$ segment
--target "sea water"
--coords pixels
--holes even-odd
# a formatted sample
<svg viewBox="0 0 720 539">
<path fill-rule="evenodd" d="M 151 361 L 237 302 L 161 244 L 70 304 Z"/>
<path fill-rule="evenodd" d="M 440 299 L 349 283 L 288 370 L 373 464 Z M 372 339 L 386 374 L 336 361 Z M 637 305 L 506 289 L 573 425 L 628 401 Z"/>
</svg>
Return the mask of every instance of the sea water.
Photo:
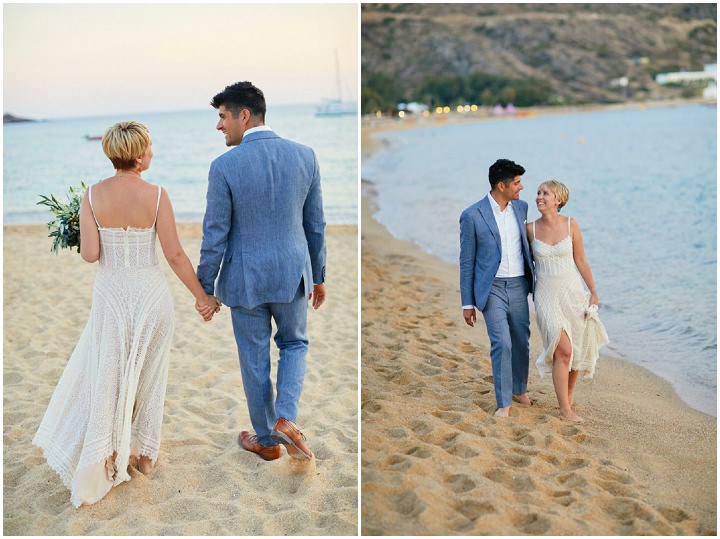
<svg viewBox="0 0 720 539">
<path fill-rule="evenodd" d="M 215 129 L 218 118 L 216 110 L 208 105 L 207 110 L 119 115 L 42 121 L 27 123 L 3 124 L 3 214 L 5 223 L 46 223 L 52 216 L 46 207 L 36 205 L 40 195 L 53 194 L 63 201 L 69 186 L 79 186 L 83 181 L 88 185 L 115 174 L 111 163 L 104 154 L 99 140 L 86 140 L 86 135 L 99 136 L 116 121 L 137 120 L 149 128 L 153 142 L 154 157 L 150 169 L 143 174 L 144 179 L 167 188 L 178 221 L 203 221 L 209 165 L 213 159 L 228 150 L 223 134 Z M 357 180 L 358 130 L 356 116 L 316 117 L 313 105 L 283 106 L 269 107 L 265 122 L 280 136 L 310 146 L 315 150 L 320 167 L 325 215 L 328 224 L 357 224 Z"/>
<path fill-rule="evenodd" d="M 534 197 L 540 182 L 554 177 L 570 188 L 570 200 L 560 213 L 577 219 L 599 296 L 601 317 L 612 343 L 604 350 L 645 367 L 671 382 L 681 397 L 692 407 L 716 416 L 717 370 L 717 321 L 716 256 L 717 234 L 716 108 L 702 104 L 506 119 L 382 133 L 383 148 L 362 163 L 362 177 L 374 183 L 377 193 L 377 218 L 395 237 L 412 240 L 428 252 L 457 265 L 459 254 L 459 216 L 464 209 L 489 193 L 488 168 L 497 158 L 508 158 L 526 167 L 520 197 L 529 204 L 528 222 L 539 217 Z"/>
</svg>

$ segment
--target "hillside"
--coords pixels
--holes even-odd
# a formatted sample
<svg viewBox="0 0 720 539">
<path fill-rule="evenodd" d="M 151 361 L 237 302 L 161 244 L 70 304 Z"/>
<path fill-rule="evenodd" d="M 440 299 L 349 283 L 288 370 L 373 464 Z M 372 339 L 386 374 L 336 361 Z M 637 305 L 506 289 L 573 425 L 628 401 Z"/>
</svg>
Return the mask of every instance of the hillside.
<svg viewBox="0 0 720 539">
<path fill-rule="evenodd" d="M 363 4 L 361 18 L 363 99 L 373 96 L 387 100 L 432 100 L 437 86 L 456 86 L 450 93 L 459 101 L 480 102 L 489 76 L 498 85 L 502 80 L 529 81 L 533 86 L 547 90 L 537 97 L 538 104 L 567 103 L 598 103 L 689 96 L 694 92 L 685 88 L 667 88 L 654 83 L 656 73 L 680 70 L 702 70 L 704 65 L 717 62 L 717 5 L 713 4 Z M 611 87 L 611 80 L 628 76 L 628 88 Z M 499 88 L 492 96 L 486 92 L 485 99 L 496 99 L 500 94 Z M 472 83 L 468 77 L 478 73 L 479 82 Z"/>
</svg>

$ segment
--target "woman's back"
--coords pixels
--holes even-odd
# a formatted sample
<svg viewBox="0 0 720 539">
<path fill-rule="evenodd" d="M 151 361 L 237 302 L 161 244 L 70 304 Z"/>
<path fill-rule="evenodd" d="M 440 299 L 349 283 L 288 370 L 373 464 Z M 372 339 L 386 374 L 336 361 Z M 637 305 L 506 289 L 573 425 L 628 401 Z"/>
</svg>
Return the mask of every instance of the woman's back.
<svg viewBox="0 0 720 539">
<path fill-rule="evenodd" d="M 158 195 L 159 187 L 151 184 L 139 178 L 128 177 L 108 178 L 91 187 L 93 213 L 99 228 L 137 228 L 152 228 L 155 222 L 158 205 Z"/>
<path fill-rule="evenodd" d="M 102 268 L 120 269 L 141 268 L 158 265 L 156 246 L 156 231 L 155 227 L 162 189 L 147 183 L 130 182 L 132 185 L 106 180 L 89 188 L 88 199 L 98 228 L 100 243 L 99 263 Z M 98 204 L 98 190 L 100 195 L 100 204 Z M 98 211 L 98 205 L 103 209 Z M 155 200 L 150 198 L 151 193 Z"/>
</svg>

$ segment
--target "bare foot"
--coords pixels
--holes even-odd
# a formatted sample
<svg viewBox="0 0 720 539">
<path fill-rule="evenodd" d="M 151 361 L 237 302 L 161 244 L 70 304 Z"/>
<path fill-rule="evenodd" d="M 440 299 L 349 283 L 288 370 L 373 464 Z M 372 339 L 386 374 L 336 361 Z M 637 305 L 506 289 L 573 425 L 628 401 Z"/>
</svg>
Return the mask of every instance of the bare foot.
<svg viewBox="0 0 720 539">
<path fill-rule="evenodd" d="M 571 410 L 563 411 L 562 409 L 560 412 L 563 417 L 564 418 L 571 421 L 576 422 L 585 422 L 583 421 L 585 420 L 576 414 Z"/>
<path fill-rule="evenodd" d="M 524 406 L 532 406 L 533 404 L 532 400 L 530 399 L 526 393 L 522 393 L 524 394 L 513 394 L 512 399 L 513 401 L 518 403 Z"/>
<path fill-rule="evenodd" d="M 139 471 L 145 475 L 149 475 L 154 469 L 154 465 L 150 458 L 146 456 L 141 455 L 138 460 L 138 467 Z"/>
<path fill-rule="evenodd" d="M 506 407 L 497 409 L 494 415 L 497 417 L 508 417 L 509 415 L 510 410 L 510 406 Z"/>
</svg>

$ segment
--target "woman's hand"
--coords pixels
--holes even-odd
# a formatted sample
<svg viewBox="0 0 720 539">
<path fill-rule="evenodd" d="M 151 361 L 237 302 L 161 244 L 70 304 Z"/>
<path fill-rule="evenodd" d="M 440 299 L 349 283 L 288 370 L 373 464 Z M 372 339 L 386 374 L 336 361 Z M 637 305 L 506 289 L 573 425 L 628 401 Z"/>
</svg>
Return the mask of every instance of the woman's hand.
<svg viewBox="0 0 720 539">
<path fill-rule="evenodd" d="M 195 308 L 205 321 L 209 321 L 213 319 L 214 314 L 220 311 L 221 302 L 214 296 L 206 295 L 205 299 L 196 299 Z"/>
<path fill-rule="evenodd" d="M 595 305 L 599 307 L 599 303 L 598 296 L 596 292 L 591 292 L 591 297 L 589 303 L 591 305 Z"/>
</svg>

